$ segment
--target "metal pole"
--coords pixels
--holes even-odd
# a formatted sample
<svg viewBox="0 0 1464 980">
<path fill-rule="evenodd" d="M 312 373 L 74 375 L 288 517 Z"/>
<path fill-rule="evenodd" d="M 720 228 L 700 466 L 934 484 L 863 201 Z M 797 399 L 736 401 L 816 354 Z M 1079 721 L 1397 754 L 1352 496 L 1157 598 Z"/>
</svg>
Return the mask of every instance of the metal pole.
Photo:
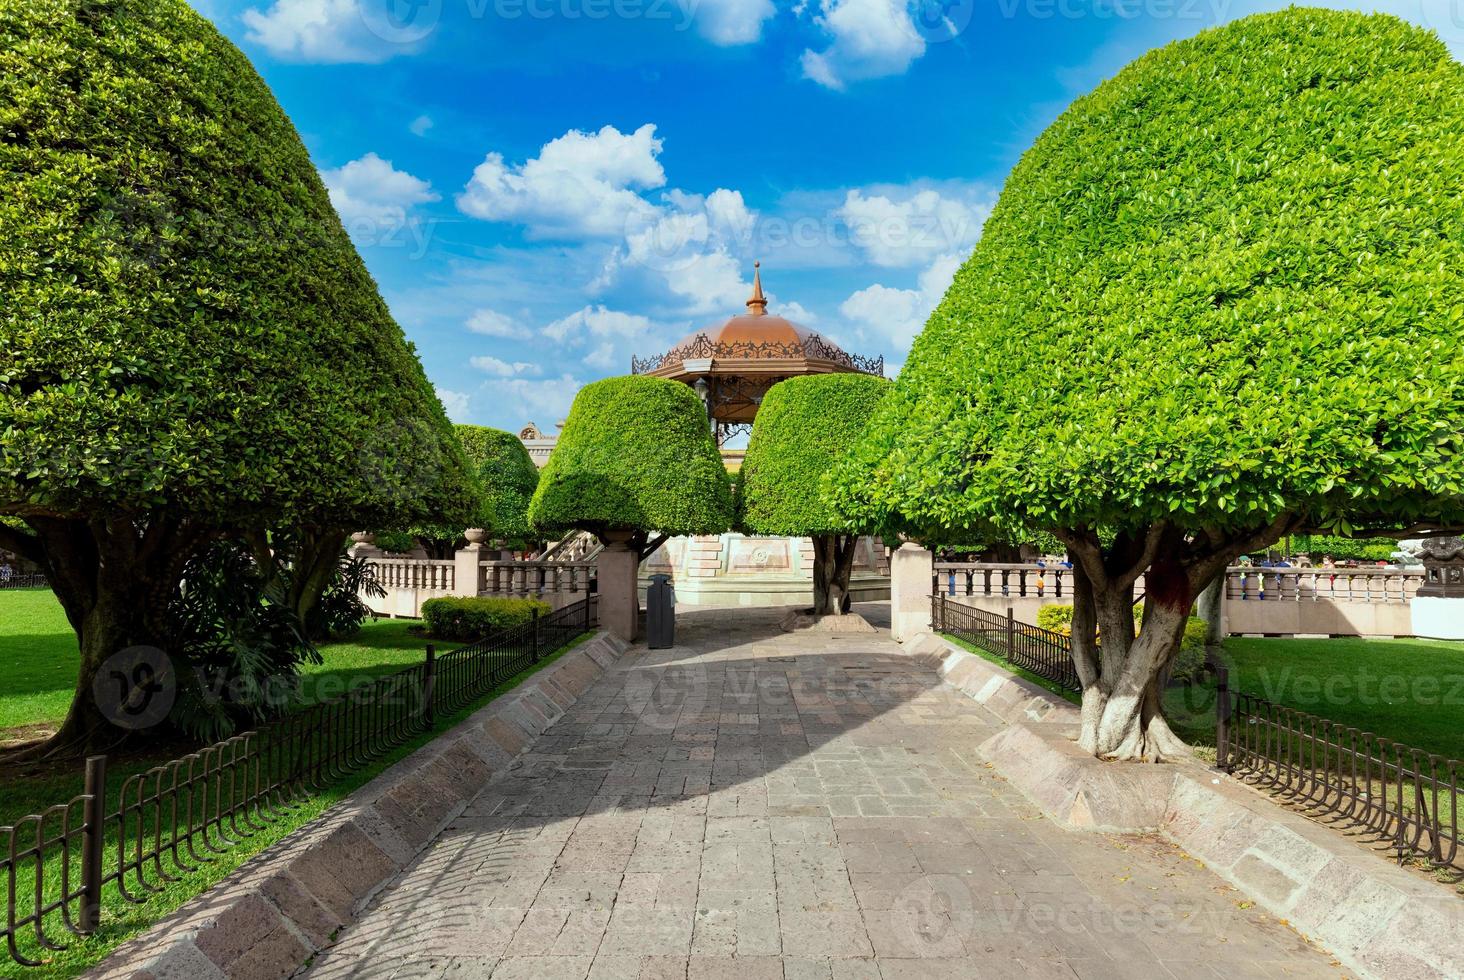
<svg viewBox="0 0 1464 980">
<path fill-rule="evenodd" d="M 1233 708 L 1228 681 L 1228 667 L 1221 665 L 1216 668 L 1216 764 L 1218 769 L 1228 772 L 1230 768 L 1229 734 Z"/>
<path fill-rule="evenodd" d="M 424 670 L 423 693 L 423 715 L 426 727 L 431 729 L 435 724 L 435 695 L 436 661 L 435 645 L 429 643 L 426 647 Z"/>
<path fill-rule="evenodd" d="M 535 664 L 539 661 L 540 653 L 539 649 L 540 645 L 539 628 L 539 610 L 535 607 L 531 613 L 531 627 L 532 659 Z"/>
<path fill-rule="evenodd" d="M 1006 643 L 1007 658 L 1010 659 L 1014 651 L 1015 642 L 1015 632 L 1014 609 L 1010 605 L 1007 610 Z"/>
<path fill-rule="evenodd" d="M 84 827 L 82 837 L 82 899 L 78 927 L 82 933 L 92 933 L 98 929 L 101 909 L 102 871 L 105 831 L 106 755 L 88 756 L 85 765 L 84 792 L 86 799 L 84 806 Z"/>
</svg>

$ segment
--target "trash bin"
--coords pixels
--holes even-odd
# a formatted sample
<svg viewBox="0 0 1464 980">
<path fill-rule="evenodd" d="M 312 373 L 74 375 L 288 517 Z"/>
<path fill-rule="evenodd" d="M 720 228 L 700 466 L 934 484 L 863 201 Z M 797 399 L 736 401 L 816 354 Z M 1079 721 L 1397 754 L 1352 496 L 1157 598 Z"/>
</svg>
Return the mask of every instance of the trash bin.
<svg viewBox="0 0 1464 980">
<path fill-rule="evenodd" d="M 647 590 L 647 622 L 646 626 L 647 644 L 649 649 L 666 649 L 674 646 L 674 620 L 675 594 L 669 576 L 665 574 L 656 574 L 651 577 L 651 582 Z"/>
</svg>

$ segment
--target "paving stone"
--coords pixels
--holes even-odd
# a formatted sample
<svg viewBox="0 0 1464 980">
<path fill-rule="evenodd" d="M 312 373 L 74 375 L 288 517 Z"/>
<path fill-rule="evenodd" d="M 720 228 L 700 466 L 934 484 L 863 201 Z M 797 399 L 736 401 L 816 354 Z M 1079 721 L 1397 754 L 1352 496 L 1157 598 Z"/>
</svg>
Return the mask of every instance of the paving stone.
<svg viewBox="0 0 1464 980">
<path fill-rule="evenodd" d="M 779 609 L 682 613 L 673 651 L 632 650 L 587 687 L 563 715 L 552 690 L 531 716 L 484 734 L 512 745 L 536 725 L 543 733 L 519 760 L 499 774 L 310 969 L 311 980 L 467 977 L 617 980 L 940 980 L 944 978 L 1175 978 L 1341 976 L 1328 958 L 1274 919 L 1237 909 L 1237 892 L 1157 838 L 1070 833 L 1055 826 L 973 754 L 975 746 L 1000 730 L 998 718 L 895 647 L 884 632 L 848 637 L 781 633 Z M 307 886 L 331 915 L 330 868 L 323 863 Z M 430 812 L 431 803 L 406 799 L 402 812 Z M 325 939 L 327 914 L 312 939 Z"/>
</svg>

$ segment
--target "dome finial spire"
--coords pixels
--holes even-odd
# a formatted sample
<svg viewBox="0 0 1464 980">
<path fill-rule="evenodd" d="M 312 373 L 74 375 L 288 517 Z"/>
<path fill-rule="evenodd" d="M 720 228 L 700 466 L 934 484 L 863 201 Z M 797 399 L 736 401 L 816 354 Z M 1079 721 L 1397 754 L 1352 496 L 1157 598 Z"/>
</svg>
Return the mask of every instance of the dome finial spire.
<svg viewBox="0 0 1464 980">
<path fill-rule="evenodd" d="M 763 293 L 760 277 L 760 261 L 754 261 L 754 278 L 752 294 L 746 304 L 751 315 L 765 315 L 767 310 L 767 301 Z"/>
</svg>

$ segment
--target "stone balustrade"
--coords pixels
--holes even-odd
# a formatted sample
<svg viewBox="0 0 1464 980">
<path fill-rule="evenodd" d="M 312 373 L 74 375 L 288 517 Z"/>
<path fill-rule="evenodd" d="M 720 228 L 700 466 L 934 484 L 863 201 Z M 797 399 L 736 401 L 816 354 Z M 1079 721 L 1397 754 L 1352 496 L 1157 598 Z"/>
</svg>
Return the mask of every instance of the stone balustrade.
<svg viewBox="0 0 1464 980">
<path fill-rule="evenodd" d="M 1425 625 L 1414 621 L 1415 595 L 1426 578 L 1423 569 L 1371 566 L 1350 568 L 1234 566 L 1225 572 L 1224 622 L 1228 633 L 1243 635 L 1348 635 L 1377 636 L 1448 635 L 1436 624 Z M 931 591 L 1003 615 L 1009 607 L 1019 621 L 1036 622 L 1038 608 L 1049 603 L 1072 603 L 1072 569 L 1054 565 L 1040 566 L 1030 563 L 931 562 L 927 565 Z M 912 597 L 907 614 L 918 619 L 926 615 Z M 1135 596 L 1143 596 L 1145 586 L 1142 576 L 1135 585 Z M 912 577 L 906 588 L 920 588 Z"/>
<path fill-rule="evenodd" d="M 455 590 L 455 562 L 451 560 L 440 560 L 405 558 L 379 558 L 368 561 L 378 583 L 387 590 L 433 591 L 449 594 Z"/>
<path fill-rule="evenodd" d="M 1407 604 L 1412 598 L 1426 577 L 1423 569 L 1364 566 L 1355 568 L 1285 568 L 1233 567 L 1226 570 L 1226 599 L 1250 601 L 1332 601 Z"/>
<path fill-rule="evenodd" d="M 590 591 L 590 584 L 595 575 L 596 564 L 592 562 L 537 561 L 484 561 L 480 565 L 479 595 L 536 596 L 542 597 L 583 594 Z"/>
</svg>

